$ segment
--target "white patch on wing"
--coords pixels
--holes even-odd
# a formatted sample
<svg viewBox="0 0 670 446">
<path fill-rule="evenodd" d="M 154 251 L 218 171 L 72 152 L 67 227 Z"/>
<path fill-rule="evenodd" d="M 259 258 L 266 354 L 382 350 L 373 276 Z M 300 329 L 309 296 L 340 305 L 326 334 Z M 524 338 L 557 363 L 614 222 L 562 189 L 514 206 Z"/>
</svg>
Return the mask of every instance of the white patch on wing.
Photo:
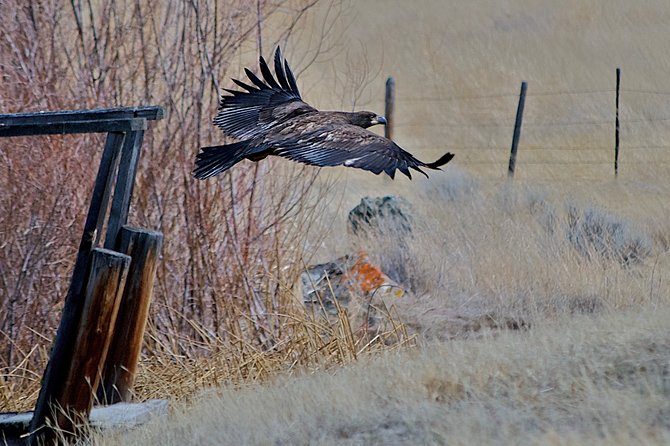
<svg viewBox="0 0 670 446">
<path fill-rule="evenodd" d="M 364 157 L 359 157 L 355 158 L 352 158 L 345 161 L 344 161 L 343 165 L 346 166 L 350 166 L 355 162 L 359 160 Z"/>
</svg>

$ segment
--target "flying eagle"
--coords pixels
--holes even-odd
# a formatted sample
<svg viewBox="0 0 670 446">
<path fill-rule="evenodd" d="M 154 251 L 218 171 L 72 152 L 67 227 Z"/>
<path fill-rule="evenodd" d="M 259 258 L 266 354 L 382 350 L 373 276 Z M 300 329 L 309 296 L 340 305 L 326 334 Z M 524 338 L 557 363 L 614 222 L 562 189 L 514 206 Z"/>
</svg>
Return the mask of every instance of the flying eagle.
<svg viewBox="0 0 670 446">
<path fill-rule="evenodd" d="M 270 155 L 277 155 L 294 161 L 317 166 L 345 166 L 364 169 L 377 174 L 384 172 L 394 179 L 396 168 L 411 179 L 410 168 L 425 174 L 422 167 L 438 170 L 455 156 L 449 152 L 433 163 L 425 163 L 419 160 L 390 140 L 365 129 L 377 124 L 386 124 L 386 118 L 367 111 L 354 112 L 320 111 L 303 102 L 294 76 L 278 47 L 274 56 L 274 76 L 262 56 L 259 61 L 263 81 L 246 67 L 245 72 L 253 86 L 233 78 L 234 83 L 245 91 L 223 89 L 231 95 L 223 95 L 214 122 L 225 134 L 240 140 L 231 144 L 202 148 L 196 159 L 195 178 L 205 179 L 223 172 L 244 159 L 258 161 Z"/>
</svg>

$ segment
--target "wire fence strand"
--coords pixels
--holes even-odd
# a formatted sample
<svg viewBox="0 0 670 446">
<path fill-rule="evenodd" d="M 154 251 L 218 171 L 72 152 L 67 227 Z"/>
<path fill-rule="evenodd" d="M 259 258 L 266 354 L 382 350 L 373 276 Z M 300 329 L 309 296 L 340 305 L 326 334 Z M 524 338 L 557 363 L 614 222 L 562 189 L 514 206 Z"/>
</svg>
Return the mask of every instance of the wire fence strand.
<svg viewBox="0 0 670 446">
<path fill-rule="evenodd" d="M 582 98 L 587 107 L 599 109 L 610 107 L 601 117 L 565 120 L 538 119 L 538 115 L 547 104 L 544 100 L 532 107 L 534 120 L 523 121 L 519 161 L 519 166 L 581 165 L 606 166 L 614 164 L 614 135 L 601 143 L 580 145 L 571 141 L 565 144 L 555 140 L 556 133 L 552 132 L 551 142 L 545 145 L 541 143 L 542 136 L 536 130 L 563 129 L 575 128 L 576 135 L 591 131 L 591 138 L 603 135 L 601 131 L 610 129 L 614 132 L 615 123 L 614 96 L 616 88 L 571 89 L 534 91 L 530 87 L 527 96 L 530 102 L 541 99 Z M 480 111 L 483 104 L 487 107 L 486 114 L 510 115 L 504 120 L 492 120 L 476 122 L 463 120 L 459 122 L 452 120 L 445 122 L 403 122 L 394 124 L 398 128 L 407 131 L 411 129 L 437 131 L 447 129 L 452 132 L 456 129 L 472 132 L 490 133 L 491 137 L 499 132 L 509 132 L 510 138 L 514 125 L 514 110 L 519 96 L 518 92 L 501 92 L 492 94 L 418 97 L 396 97 L 396 104 L 411 103 L 434 104 L 437 109 L 451 102 L 459 103 L 461 114 L 471 106 L 475 112 Z M 670 117 L 662 113 L 654 117 L 654 111 L 641 111 L 629 105 L 619 112 L 625 116 L 619 121 L 624 134 L 620 148 L 623 164 L 666 166 L 670 165 L 670 126 L 666 129 L 665 125 L 670 122 Z M 485 165 L 506 166 L 508 159 L 492 160 L 471 159 L 467 153 L 489 154 L 498 156 L 509 153 L 510 145 L 497 143 L 460 145 L 456 143 L 446 143 L 463 154 L 456 158 L 464 165 Z M 670 91 L 628 88 L 620 88 L 621 93 L 634 95 L 657 96 L 662 99 L 670 95 Z M 542 152 L 567 157 L 574 156 L 575 160 L 562 160 L 550 159 L 544 160 L 524 159 L 523 152 L 529 152 L 538 155 Z M 626 145 L 626 132 L 637 134 L 650 131 L 661 133 L 645 134 L 645 139 L 655 141 L 650 143 L 642 143 L 638 140 L 635 144 Z M 584 114 L 583 103 L 573 100 L 559 102 L 559 106 L 570 106 L 572 111 L 567 110 L 574 116 L 577 111 Z M 580 159 L 589 153 L 598 154 L 612 154 L 612 160 Z M 412 147 L 419 150 L 435 150 L 437 145 L 422 144 Z M 524 133 L 532 135 L 533 143 L 524 144 Z M 652 154 L 656 158 L 667 150 L 669 159 L 651 159 Z M 603 99 L 611 100 L 611 105 L 604 105 Z M 500 99 L 510 99 L 509 103 L 496 101 Z M 580 108 L 574 108 L 577 103 L 582 104 Z M 639 159 L 646 156 L 650 159 Z M 664 144 L 666 138 L 669 144 Z"/>
</svg>

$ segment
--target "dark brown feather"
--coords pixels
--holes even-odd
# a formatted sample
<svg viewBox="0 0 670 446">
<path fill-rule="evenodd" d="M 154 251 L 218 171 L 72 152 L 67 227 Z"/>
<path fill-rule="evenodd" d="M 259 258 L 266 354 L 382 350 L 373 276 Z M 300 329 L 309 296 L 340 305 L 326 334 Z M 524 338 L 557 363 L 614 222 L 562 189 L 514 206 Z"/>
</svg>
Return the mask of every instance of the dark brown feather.
<svg viewBox="0 0 670 446">
<path fill-rule="evenodd" d="M 227 135 L 240 139 L 240 143 L 222 146 L 209 147 L 197 158 L 195 174 L 199 178 L 206 178 L 224 171 L 243 159 L 259 160 L 269 155 L 281 156 L 291 160 L 317 166 L 336 166 L 340 165 L 368 170 L 376 174 L 385 172 L 393 179 L 397 169 L 411 179 L 410 168 L 427 176 L 422 167 L 437 170 L 452 159 L 454 155 L 448 152 L 433 163 L 422 162 L 390 140 L 367 130 L 368 127 L 377 123 L 377 116 L 370 112 L 321 112 L 302 101 L 293 73 L 277 47 L 274 57 L 274 77 L 265 59 L 261 57 L 259 63 L 263 81 L 247 68 L 245 72 L 253 85 L 237 80 L 232 80 L 245 91 L 225 90 L 232 96 L 222 96 L 218 113 L 214 121 Z"/>
</svg>

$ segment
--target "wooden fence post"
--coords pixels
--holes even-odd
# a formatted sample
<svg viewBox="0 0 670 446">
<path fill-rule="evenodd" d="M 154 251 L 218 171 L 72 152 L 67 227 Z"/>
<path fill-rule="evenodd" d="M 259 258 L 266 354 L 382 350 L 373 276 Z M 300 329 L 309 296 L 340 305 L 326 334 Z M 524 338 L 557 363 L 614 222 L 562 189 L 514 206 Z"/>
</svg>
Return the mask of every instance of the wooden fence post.
<svg viewBox="0 0 670 446">
<path fill-rule="evenodd" d="M 522 123 L 527 86 L 527 82 L 522 81 L 516 117 L 511 150 L 508 169 L 508 177 L 513 178 L 515 170 L 516 158 Z"/>
<path fill-rule="evenodd" d="M 107 351 L 110 343 L 114 325 L 131 258 L 126 255 L 96 247 L 92 252 L 87 285 L 84 296 L 84 305 L 75 341 L 73 358 L 66 368 L 65 378 L 60 391 L 56 396 L 53 407 L 55 424 L 64 433 L 75 433 L 78 425 L 86 420 L 93 404 L 96 389 L 100 380 Z M 46 437 L 54 438 L 55 432 L 50 429 L 46 432 Z"/>
<path fill-rule="evenodd" d="M 36 404 L 30 427 L 31 432 L 36 432 L 44 426 L 46 419 L 50 413 L 52 404 L 56 401 L 55 395 L 59 393 L 64 379 L 64 369 L 71 360 L 74 341 L 83 303 L 82 293 L 86 284 L 86 275 L 88 271 L 89 259 L 92 249 L 98 242 L 108 203 L 114 171 L 118 162 L 120 149 L 125 138 L 123 133 L 110 132 L 107 137 L 93 191 L 91 202 L 84 226 L 84 232 L 81 239 L 68 293 L 66 297 L 60 323 L 44 375 L 38 400 Z M 31 442 L 35 443 L 31 437 Z"/>
<path fill-rule="evenodd" d="M 614 169 L 615 177 L 619 176 L 618 175 L 618 162 L 620 146 L 620 132 L 619 109 L 620 86 L 621 74 L 621 69 L 618 67 L 616 70 L 616 104 L 615 127 L 615 150 Z"/>
<path fill-rule="evenodd" d="M 98 389 L 98 400 L 104 404 L 112 404 L 122 401 L 129 401 L 139 358 L 152 295 L 153 284 L 159 256 L 164 236 L 160 232 L 124 227 L 120 230 L 118 250 L 132 257 L 125 288 L 116 320 L 113 337 L 107 356 L 102 380 Z"/>
<path fill-rule="evenodd" d="M 387 122 L 385 126 L 385 130 L 384 133 L 386 138 L 392 139 L 393 135 L 394 115 L 395 91 L 395 82 L 393 77 L 388 77 L 386 82 L 385 97 L 385 118 Z"/>
<path fill-rule="evenodd" d="M 141 146 L 143 141 L 144 133 L 143 130 L 131 132 L 127 135 L 122 148 L 117 179 L 113 198 L 109 213 L 109 217 L 105 239 L 104 248 L 114 250 L 117 243 L 118 233 L 127 220 L 140 153 Z"/>
</svg>

